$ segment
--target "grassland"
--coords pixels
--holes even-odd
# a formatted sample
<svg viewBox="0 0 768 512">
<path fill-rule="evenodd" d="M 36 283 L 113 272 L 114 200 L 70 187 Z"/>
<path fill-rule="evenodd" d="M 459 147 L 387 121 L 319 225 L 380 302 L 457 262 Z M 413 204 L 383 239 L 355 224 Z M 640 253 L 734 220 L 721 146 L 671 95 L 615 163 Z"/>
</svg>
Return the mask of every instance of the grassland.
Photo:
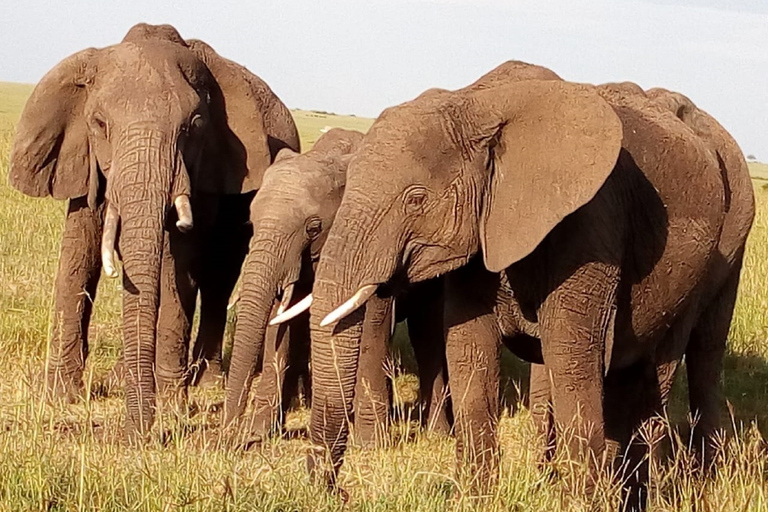
<svg viewBox="0 0 768 512">
<path fill-rule="evenodd" d="M 550 469 L 537 467 L 529 415 L 515 390 L 525 388 L 525 367 L 505 355 L 504 375 L 506 408 L 501 424 L 501 482 L 494 494 L 481 500 L 467 497 L 453 480 L 453 440 L 419 433 L 407 422 L 393 428 L 390 446 L 369 453 L 351 449 L 340 479 L 351 498 L 346 506 L 309 480 L 303 466 L 308 442 L 299 435 L 307 413 L 299 411 L 288 418 L 295 437 L 270 441 L 245 453 L 218 447 L 209 434 L 216 431 L 222 394 L 220 389 L 194 390 L 191 398 L 202 412 L 189 419 L 187 429 L 158 425 L 173 435 L 140 449 L 124 446 L 120 440 L 123 410 L 121 397 L 90 399 L 71 405 L 49 405 L 40 400 L 52 304 L 52 285 L 56 267 L 64 204 L 50 200 L 33 200 L 14 191 L 7 185 L 7 167 L 13 127 L 30 87 L 0 83 L 0 510 L 368 510 L 570 510 L 579 507 L 565 499 L 566 479 L 551 478 Z M 768 509 L 767 467 L 764 440 L 768 423 L 768 241 L 768 192 L 756 184 L 758 215 L 749 243 L 745 268 L 723 376 L 733 434 L 716 477 L 707 479 L 693 469 L 685 442 L 685 429 L 680 427 L 673 458 L 651 479 L 649 511 L 763 511 Z M 120 309 L 118 281 L 102 281 L 90 335 L 92 350 L 85 379 L 91 380 L 107 371 L 116 359 L 120 342 Z M 367 129 L 371 120 L 300 111 L 295 114 L 305 148 L 312 144 L 327 125 Z M 680 379 L 669 415 L 672 425 L 685 425 L 685 379 Z M 412 400 L 414 380 L 406 368 L 395 380 L 403 408 Z M 615 510 L 618 491 L 609 485 L 597 498 L 590 510 Z M 400 356 L 407 363 L 409 356 L 405 349 Z"/>
</svg>

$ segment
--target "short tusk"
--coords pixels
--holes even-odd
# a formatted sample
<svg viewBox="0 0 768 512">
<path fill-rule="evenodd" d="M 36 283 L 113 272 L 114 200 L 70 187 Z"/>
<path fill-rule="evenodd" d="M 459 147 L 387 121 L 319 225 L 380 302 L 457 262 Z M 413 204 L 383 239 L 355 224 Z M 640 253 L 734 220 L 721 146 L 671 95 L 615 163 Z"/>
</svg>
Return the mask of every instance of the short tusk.
<svg viewBox="0 0 768 512">
<path fill-rule="evenodd" d="M 312 294 L 309 294 L 304 298 L 293 306 L 285 311 L 281 314 L 274 317 L 268 324 L 272 326 L 280 324 L 292 319 L 310 308 L 313 300 Z"/>
<path fill-rule="evenodd" d="M 379 285 L 374 284 L 362 286 L 349 300 L 348 300 L 329 314 L 321 321 L 320 326 L 324 327 L 330 324 L 338 321 L 350 314 L 364 304 L 375 292 L 378 286 Z"/>
<path fill-rule="evenodd" d="M 188 232 L 192 229 L 194 224 L 193 222 L 192 209 L 189 197 L 185 194 L 181 194 L 175 198 L 174 203 L 177 213 L 178 220 L 177 220 L 176 225 L 179 230 L 184 233 Z"/>
<path fill-rule="evenodd" d="M 238 291 L 231 300 L 227 306 L 227 311 L 231 310 L 239 301 L 240 299 L 240 295 L 239 291 Z"/>
<path fill-rule="evenodd" d="M 396 300 L 394 297 L 392 300 L 391 317 L 390 334 L 390 338 L 393 336 L 396 328 Z"/>
<path fill-rule="evenodd" d="M 112 204 L 108 204 L 105 216 L 102 240 L 101 254 L 104 273 L 110 278 L 114 278 L 118 276 L 115 254 L 115 244 L 119 219 L 119 215 L 117 209 Z"/>
<path fill-rule="evenodd" d="M 287 286 L 283 292 L 283 294 L 281 302 L 276 313 L 276 317 L 282 315 L 288 307 L 290 303 L 294 289 L 294 284 L 292 283 Z"/>
</svg>

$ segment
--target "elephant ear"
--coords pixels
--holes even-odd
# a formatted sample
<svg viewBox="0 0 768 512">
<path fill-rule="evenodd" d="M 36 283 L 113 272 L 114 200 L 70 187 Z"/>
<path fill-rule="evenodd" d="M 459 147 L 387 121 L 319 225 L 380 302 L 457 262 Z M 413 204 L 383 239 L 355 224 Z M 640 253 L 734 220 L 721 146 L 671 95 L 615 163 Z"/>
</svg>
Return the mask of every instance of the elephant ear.
<svg viewBox="0 0 768 512">
<path fill-rule="evenodd" d="M 209 91 L 212 132 L 206 140 L 196 186 L 206 192 L 224 194 L 240 194 L 260 188 L 264 172 L 271 162 L 271 157 L 267 132 L 265 128 L 262 101 L 254 85 L 253 76 L 246 68 L 220 56 L 207 44 L 198 40 L 187 40 L 187 46 L 207 66 L 215 82 Z"/>
<path fill-rule="evenodd" d="M 9 183 L 25 194 L 36 197 L 54 196 L 57 200 L 84 196 L 89 193 L 89 180 L 95 170 L 90 167 L 96 164 L 90 156 L 84 108 L 89 86 L 93 83 L 96 72 L 96 58 L 99 51 L 90 47 L 63 60 L 45 75 L 34 89 L 24 108 L 16 130 L 10 158 L 9 173 Z"/>
<path fill-rule="evenodd" d="M 490 271 L 500 271 L 530 254 L 558 223 L 592 199 L 614 169 L 621 147 L 623 132 L 621 122 L 610 106 L 590 86 L 558 81 L 523 81 L 471 93 L 486 118 L 491 117 L 488 140 L 490 180 L 484 200 L 480 231 L 485 264 Z"/>
</svg>

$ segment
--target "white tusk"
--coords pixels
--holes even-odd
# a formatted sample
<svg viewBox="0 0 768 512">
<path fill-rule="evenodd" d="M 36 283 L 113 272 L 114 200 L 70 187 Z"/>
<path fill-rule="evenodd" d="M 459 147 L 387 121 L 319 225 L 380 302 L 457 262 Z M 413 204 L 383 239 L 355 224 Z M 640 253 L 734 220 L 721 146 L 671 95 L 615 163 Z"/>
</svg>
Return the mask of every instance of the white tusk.
<svg viewBox="0 0 768 512">
<path fill-rule="evenodd" d="M 367 301 L 375 292 L 378 286 L 375 284 L 370 284 L 362 287 L 348 300 L 330 313 L 320 322 L 320 326 L 324 327 L 330 324 L 338 321 L 345 317 L 357 309 Z"/>
<path fill-rule="evenodd" d="M 392 337 L 395 331 L 396 325 L 396 300 L 393 296 L 392 300 L 391 317 L 390 339 Z"/>
<path fill-rule="evenodd" d="M 294 289 L 294 284 L 292 283 L 287 286 L 283 292 L 282 300 L 276 312 L 276 316 L 282 315 L 288 307 L 290 303 Z"/>
<path fill-rule="evenodd" d="M 112 205 L 108 203 L 105 216 L 102 240 L 101 252 L 103 269 L 105 274 L 110 278 L 114 278 L 118 276 L 117 266 L 115 260 L 115 243 L 119 219 L 119 215 L 117 209 Z"/>
<path fill-rule="evenodd" d="M 182 232 L 185 233 L 191 230 L 194 224 L 193 222 L 192 209 L 189 197 L 185 194 L 181 194 L 175 198 L 174 203 L 177 213 L 178 219 L 176 223 L 177 228 Z"/>
<path fill-rule="evenodd" d="M 274 317 L 269 323 L 270 326 L 278 325 L 292 319 L 310 308 L 313 300 L 312 294 L 309 294 L 304 298 L 293 306 L 282 313 Z"/>
<path fill-rule="evenodd" d="M 231 300 L 227 306 L 227 311 L 231 310 L 237 303 L 240 299 L 240 295 L 239 290 Z"/>
</svg>

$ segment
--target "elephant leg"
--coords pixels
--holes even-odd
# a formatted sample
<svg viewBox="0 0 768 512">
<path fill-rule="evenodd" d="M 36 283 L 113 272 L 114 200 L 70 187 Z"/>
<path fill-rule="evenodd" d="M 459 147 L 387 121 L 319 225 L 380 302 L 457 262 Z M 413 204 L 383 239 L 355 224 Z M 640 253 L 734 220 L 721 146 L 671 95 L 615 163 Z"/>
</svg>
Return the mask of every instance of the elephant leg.
<svg viewBox="0 0 768 512">
<path fill-rule="evenodd" d="M 740 275 L 741 262 L 740 260 L 718 294 L 705 310 L 692 330 L 690 340 L 685 354 L 687 367 L 690 409 L 695 422 L 693 430 L 693 445 L 700 450 L 703 466 L 708 467 L 714 459 L 718 444 L 718 437 L 722 436 L 720 416 L 722 397 L 720 383 L 722 364 L 735 303 Z"/>
<path fill-rule="evenodd" d="M 592 470 L 590 474 L 596 477 L 596 470 L 602 466 L 605 445 L 603 399 L 604 356 L 607 337 L 613 336 L 614 308 L 619 272 L 617 266 L 593 261 L 582 265 L 549 294 L 540 311 L 539 319 L 543 358 L 551 375 L 554 419 L 559 438 L 557 443 L 558 449 L 567 449 L 571 459 L 586 462 Z M 592 487 L 594 480 L 587 486 Z"/>
<path fill-rule="evenodd" d="M 624 477 L 625 506 L 629 510 L 643 510 L 647 495 L 646 491 L 655 451 L 663 433 L 663 427 L 656 419 L 661 410 L 661 395 L 655 366 L 651 360 L 643 360 L 629 367 L 610 372 L 604 380 L 604 404 L 606 447 L 606 458 L 623 466 L 617 472 Z"/>
<path fill-rule="evenodd" d="M 541 462 L 549 462 L 553 459 L 556 445 L 554 419 L 552 411 L 551 397 L 550 376 L 545 366 L 541 364 L 531 364 L 530 371 L 529 406 L 531 417 L 537 432 L 540 444 L 539 450 L 541 454 L 540 458 Z"/>
<path fill-rule="evenodd" d="M 419 382 L 419 400 L 423 411 L 422 422 L 427 430 L 445 434 L 450 432 L 453 421 L 448 394 L 447 363 L 445 353 L 445 339 L 443 323 L 443 298 L 441 290 L 436 293 L 432 288 L 443 285 L 429 283 L 429 289 L 421 288 L 410 297 L 407 322 L 410 339 L 418 366 Z"/>
<path fill-rule="evenodd" d="M 160 298 L 156 336 L 155 372 L 158 391 L 162 397 L 180 405 L 185 404 L 188 367 L 187 364 L 189 343 L 197 290 L 192 278 L 191 270 L 196 247 L 193 234 L 183 234 L 175 230 L 165 232 L 161 271 Z"/>
<path fill-rule="evenodd" d="M 247 247 L 250 234 L 246 236 L 242 233 L 232 233 L 226 229 L 219 233 L 208 235 L 206 243 L 208 250 L 205 255 L 199 280 L 200 290 L 200 323 L 193 350 L 193 360 L 195 364 L 195 374 L 192 381 L 195 385 L 217 382 L 222 374 L 222 348 L 227 319 L 227 308 L 230 298 L 238 279 L 243 262 L 247 253 Z M 231 237 L 227 238 L 228 233 Z"/>
<path fill-rule="evenodd" d="M 354 413 L 354 442 L 362 448 L 373 448 L 385 441 L 389 423 L 389 407 L 392 400 L 391 384 L 386 374 L 387 343 L 390 337 L 392 306 L 392 298 L 383 299 L 374 295 L 366 304 L 365 316 L 361 340 L 359 360 L 353 407 Z"/>
<path fill-rule="evenodd" d="M 68 205 L 55 286 L 55 305 L 53 327 L 46 372 L 47 393 L 51 396 L 75 400 L 82 388 L 82 377 L 88 352 L 88 330 L 101 270 L 100 246 L 103 223 L 103 206 L 94 211 L 88 207 L 87 199 L 83 197 L 70 200 Z"/>
<path fill-rule="evenodd" d="M 283 383 L 282 402 L 283 419 L 294 402 L 298 398 L 300 389 L 306 400 L 311 394 L 309 373 L 310 343 L 309 318 L 303 315 L 291 323 L 289 337 L 290 343 L 288 353 L 288 365 L 286 369 Z"/>
<path fill-rule="evenodd" d="M 469 487 L 482 490 L 493 486 L 498 476 L 498 460 L 497 431 L 499 412 L 499 383 L 501 335 L 493 309 L 499 277 L 473 265 L 463 268 L 446 277 L 446 352 L 454 417 L 454 430 L 456 438 L 457 468 L 460 479 L 470 478 Z"/>
<path fill-rule="evenodd" d="M 262 371 L 255 390 L 252 413 L 249 429 L 249 435 L 262 440 L 282 428 L 284 418 L 282 412 L 283 394 L 286 370 L 289 363 L 289 356 L 292 322 L 276 326 L 268 326 L 265 333 L 265 338 Z M 279 305 L 279 301 L 275 301 L 270 317 L 274 316 Z M 252 383 L 250 379 L 246 384 L 245 394 Z"/>
</svg>

